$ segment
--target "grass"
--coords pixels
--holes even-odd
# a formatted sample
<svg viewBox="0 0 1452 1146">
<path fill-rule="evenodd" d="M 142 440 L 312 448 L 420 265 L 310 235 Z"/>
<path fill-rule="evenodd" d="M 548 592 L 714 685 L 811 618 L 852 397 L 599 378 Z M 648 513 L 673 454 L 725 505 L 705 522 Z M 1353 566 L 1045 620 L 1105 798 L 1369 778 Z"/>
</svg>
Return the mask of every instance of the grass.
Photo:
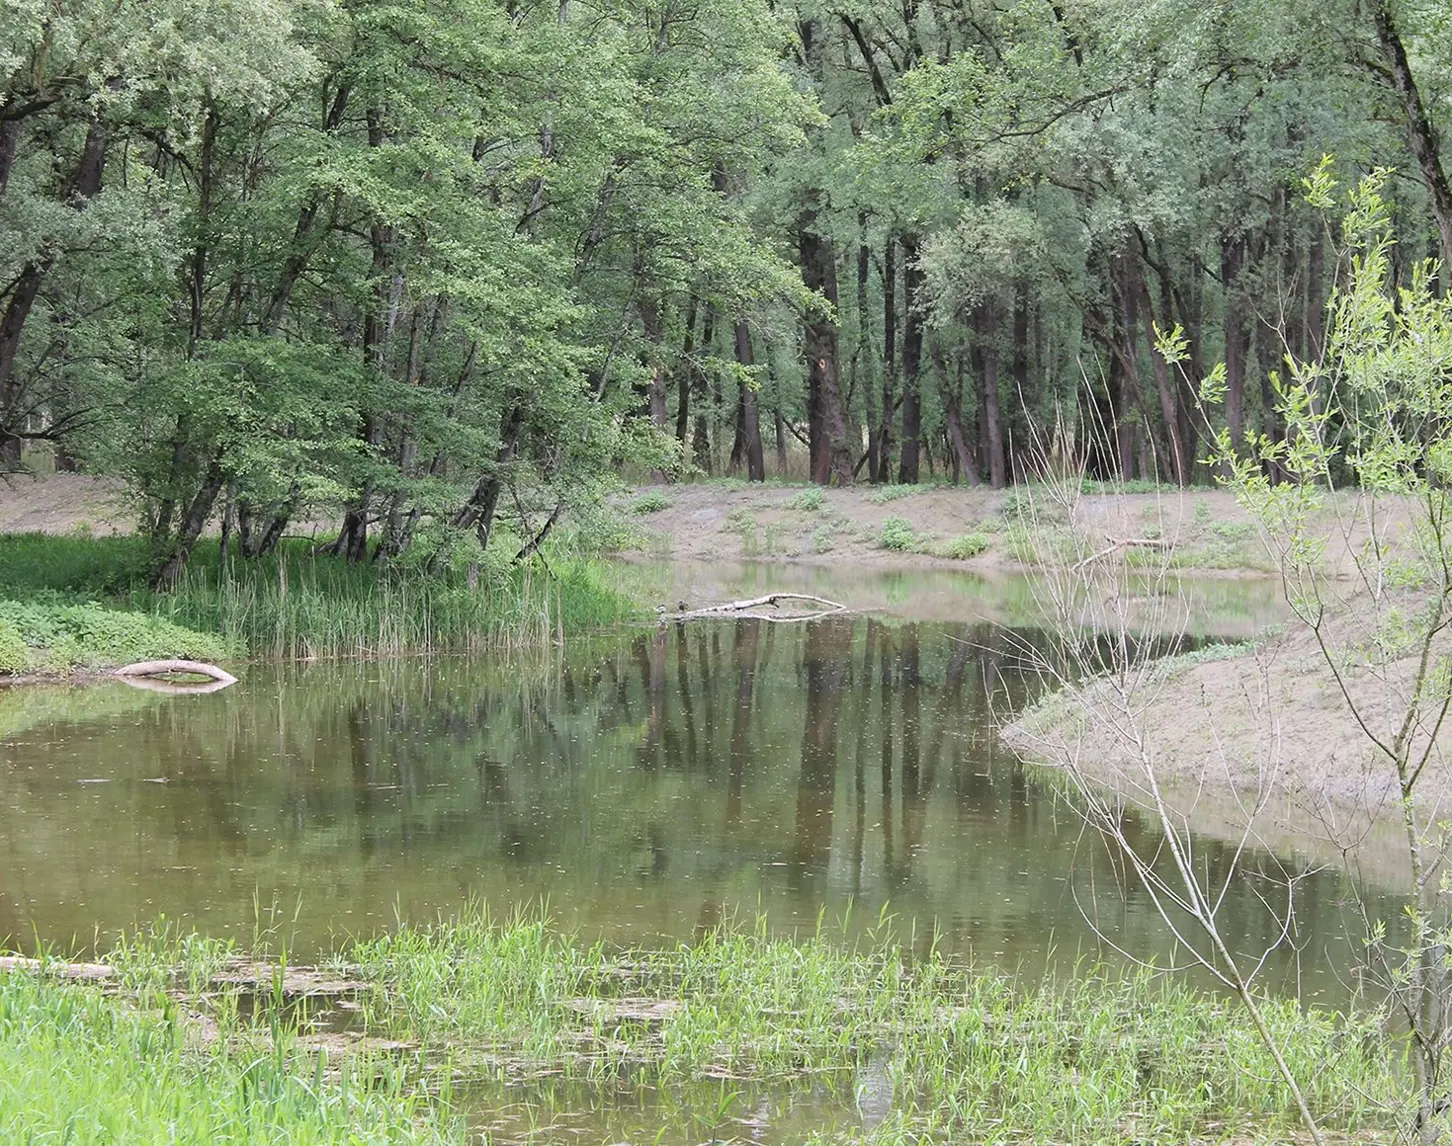
<svg viewBox="0 0 1452 1146">
<path fill-rule="evenodd" d="M 706 1078 L 831 1092 L 846 1110 L 862 1085 L 887 1086 L 893 1109 L 871 1141 L 1086 1142 L 1224 1140 L 1294 1132 L 1297 1115 L 1241 1008 L 1148 973 L 1125 979 L 1082 967 L 1070 982 L 1027 987 L 930 953 L 918 959 L 887 937 L 854 949 L 814 934 L 797 939 L 772 938 L 764 927 L 725 928 L 672 948 L 616 949 L 554 929 L 537 911 L 497 922 L 482 908 L 424 927 L 409 927 L 343 948 L 330 969 L 362 981 L 362 1032 L 407 1043 L 416 1059 L 322 1061 L 305 1040 L 306 1016 L 288 996 L 282 967 L 246 1002 L 214 978 L 232 953 L 224 945 L 161 928 L 123 940 L 111 957 L 115 998 L 23 974 L 0 977 L 0 1141 L 57 1141 L 76 1117 L 127 1129 L 105 1141 L 439 1142 L 447 1131 L 402 1063 L 431 1062 L 433 1086 L 450 1094 L 450 1079 L 555 1080 L 668 1091 Z M 1355 1133 L 1389 1125 L 1384 1111 L 1401 1097 L 1395 1047 L 1370 1018 L 1304 1009 L 1293 1002 L 1265 1000 L 1267 1020 L 1328 1129 Z M 206 1014 L 217 1037 L 200 1041 L 173 997 Z M 176 1118 L 185 1135 L 151 1138 L 160 1118 Z"/>
<path fill-rule="evenodd" d="M 175 1004 L 161 995 L 133 996 L 123 1003 L 89 987 L 61 983 L 30 973 L 0 974 L 0 1138 L 6 1143 L 166 1143 L 184 1146 L 289 1144 L 293 1146 L 359 1146 L 461 1142 L 463 1137 L 441 1122 L 421 1090 L 387 1060 L 330 1062 L 325 1053 L 305 1050 L 295 1028 L 270 1022 L 264 1032 L 238 1019 L 235 1008 L 210 1042 Z"/>
<path fill-rule="evenodd" d="M 214 661 L 242 655 L 289 659 L 474 651 L 555 641 L 569 632 L 615 624 L 634 615 L 635 603 L 617 588 L 605 564 L 555 551 L 540 564 L 513 565 L 501 544 L 499 559 L 479 563 L 472 575 L 464 562 L 433 570 L 357 565 L 316 553 L 306 540 L 287 541 L 274 556 L 253 561 L 231 560 L 224 570 L 216 540 L 201 542 L 176 587 L 155 593 L 144 586 L 145 549 L 138 540 L 15 535 L 0 543 L 0 672 L 19 657 L 16 633 L 25 645 L 27 667 L 59 670 L 78 665 L 97 668 L 132 660 L 181 655 Z"/>
<path fill-rule="evenodd" d="M 790 508 L 802 511 L 815 512 L 821 510 L 824 504 L 824 493 L 820 487 L 813 486 L 802 490 L 793 497 L 788 504 Z"/>
</svg>

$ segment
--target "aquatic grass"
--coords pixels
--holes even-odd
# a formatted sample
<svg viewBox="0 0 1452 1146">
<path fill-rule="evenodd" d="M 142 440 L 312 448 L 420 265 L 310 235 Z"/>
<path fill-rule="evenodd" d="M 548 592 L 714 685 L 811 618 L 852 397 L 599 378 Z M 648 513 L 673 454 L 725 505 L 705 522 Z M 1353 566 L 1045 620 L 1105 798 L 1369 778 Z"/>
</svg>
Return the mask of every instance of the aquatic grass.
<svg viewBox="0 0 1452 1146">
<path fill-rule="evenodd" d="M 566 633 L 621 623 L 635 615 L 636 603 L 618 587 L 620 579 L 604 563 L 552 549 L 542 560 L 514 565 L 506 557 L 471 568 L 466 564 L 433 570 L 349 563 L 318 551 L 304 539 L 289 539 L 275 555 L 256 560 L 223 562 L 216 539 L 201 542 L 177 584 L 160 593 L 145 587 L 144 551 L 130 538 L 86 539 L 11 534 L 0 540 L 0 656 L 18 662 L 13 629 L 27 645 L 26 668 L 104 667 L 133 660 L 180 656 L 213 661 L 243 655 L 284 660 L 480 651 L 560 642 Z"/>
<path fill-rule="evenodd" d="M 185 625 L 215 631 L 243 644 L 255 655 L 282 660 L 476 651 L 551 643 L 574 631 L 620 623 L 635 615 L 635 602 L 615 588 L 605 564 L 582 558 L 551 558 L 546 566 L 527 565 L 477 571 L 472 582 L 467 571 L 446 570 L 432 575 L 350 564 L 329 556 L 319 556 L 305 545 L 288 545 L 279 555 L 253 562 L 230 562 L 225 572 L 208 553 L 187 567 L 177 585 L 165 593 L 133 592 L 133 604 Z"/>
<path fill-rule="evenodd" d="M 482 914 L 421 929 L 407 927 L 342 954 L 372 986 L 367 1021 L 392 1037 L 415 1038 L 461 1056 L 481 1047 L 516 1076 L 550 1074 L 666 1087 L 704 1078 L 811 1080 L 845 1092 L 872 1085 L 889 1087 L 901 1134 L 998 1142 L 1180 1140 L 1293 1129 L 1298 1115 L 1254 1029 L 1238 1006 L 1149 973 L 1128 979 L 1084 967 L 1067 983 L 1024 988 L 1000 973 L 983 974 L 934 954 L 916 959 L 890 941 L 860 951 L 814 937 L 794 940 L 771 938 L 761 924 L 749 931 L 724 929 L 665 951 L 613 950 L 581 942 L 524 916 L 497 925 Z M 1401 1089 L 1394 1048 L 1370 1018 L 1304 1009 L 1292 1001 L 1265 1000 L 1266 1019 L 1329 1126 L 1351 1131 L 1380 1127 Z"/>
<path fill-rule="evenodd" d="M 143 1008 L 103 995 L 93 987 L 62 983 L 30 973 L 0 974 L 0 1140 L 9 1143 L 163 1143 L 197 1146 L 288 1143 L 292 1146 L 367 1146 L 374 1144 L 435 1144 L 463 1140 L 439 1119 L 424 1094 L 399 1066 L 382 1059 L 358 1058 L 333 1062 L 299 1044 L 294 1029 L 267 1045 L 233 1034 L 206 1041 L 174 1004 Z"/>
</svg>

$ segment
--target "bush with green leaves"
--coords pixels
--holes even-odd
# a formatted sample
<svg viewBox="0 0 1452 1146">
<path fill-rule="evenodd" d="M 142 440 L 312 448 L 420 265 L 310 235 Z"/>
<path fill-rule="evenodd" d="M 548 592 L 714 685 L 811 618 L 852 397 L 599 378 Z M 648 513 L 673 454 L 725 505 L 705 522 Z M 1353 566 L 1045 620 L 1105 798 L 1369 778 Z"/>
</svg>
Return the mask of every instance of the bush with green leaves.
<svg viewBox="0 0 1452 1146">
<path fill-rule="evenodd" d="M 818 487 L 809 487 L 796 494 L 789 503 L 790 508 L 803 511 L 814 512 L 820 510 L 824 503 L 824 495 L 822 489 Z"/>
<path fill-rule="evenodd" d="M 631 504 L 631 508 L 634 513 L 641 515 L 659 512 L 669 509 L 672 504 L 663 492 L 658 490 L 651 490 L 636 498 Z"/>
<path fill-rule="evenodd" d="M 26 652 L 26 662 L 20 666 L 62 671 L 74 668 L 100 669 L 145 660 L 180 658 L 210 661 L 224 660 L 238 652 L 224 637 L 201 633 L 150 614 L 109 609 L 97 604 L 48 603 L 39 601 L 0 601 L 0 661 L 16 661 L 15 640 Z"/>
<path fill-rule="evenodd" d="M 31 667 L 31 658 L 28 646 L 18 626 L 8 619 L 0 618 L 0 675 L 21 673 Z"/>
<path fill-rule="evenodd" d="M 953 537 L 940 548 L 941 555 L 954 560 L 966 560 L 984 553 L 991 545 L 989 537 L 979 532 Z"/>
<path fill-rule="evenodd" d="M 880 547 L 895 551 L 910 551 L 916 546 L 918 539 L 913 526 L 905 518 L 893 517 L 884 521 L 879 540 Z"/>
</svg>

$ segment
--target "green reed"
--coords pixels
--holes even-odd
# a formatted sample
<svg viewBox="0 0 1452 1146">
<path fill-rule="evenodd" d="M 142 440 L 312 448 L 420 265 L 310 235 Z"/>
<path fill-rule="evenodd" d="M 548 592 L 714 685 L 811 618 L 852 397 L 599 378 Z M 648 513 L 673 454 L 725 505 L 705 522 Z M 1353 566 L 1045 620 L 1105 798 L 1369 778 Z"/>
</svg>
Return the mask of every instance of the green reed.
<svg viewBox="0 0 1452 1146">
<path fill-rule="evenodd" d="M 179 582 L 165 593 L 134 596 L 136 602 L 183 625 L 221 633 L 244 644 L 254 656 L 282 659 L 389 656 L 530 646 L 561 640 L 567 632 L 617 623 L 632 615 L 634 604 L 612 588 L 603 564 L 576 558 L 551 559 L 550 564 L 480 570 L 474 578 L 457 569 L 434 573 L 349 564 L 331 556 L 316 555 L 306 544 L 293 544 L 277 556 L 221 566 L 213 545 L 188 566 Z"/>
<path fill-rule="evenodd" d="M 847 1098 L 873 1080 L 892 1094 L 892 1116 L 874 1131 L 872 1141 L 1165 1141 L 1296 1130 L 1298 1113 L 1242 1009 L 1171 979 L 1149 975 L 1125 978 L 1086 968 L 1066 985 L 1021 986 L 1000 973 L 982 973 L 936 955 L 914 959 L 893 942 L 855 951 L 817 937 L 784 941 L 756 930 L 722 930 L 670 950 L 618 950 L 581 942 L 528 915 L 497 923 L 480 912 L 425 928 L 408 927 L 343 952 L 372 987 L 366 1010 L 371 1027 L 491 1065 L 501 1079 L 556 1076 L 668 1086 L 705 1078 L 829 1082 Z M 1265 1000 L 1267 1020 L 1327 1127 L 1355 1133 L 1387 1126 L 1402 1091 L 1395 1049 L 1370 1017 L 1318 1011 L 1283 1000 Z"/>
<path fill-rule="evenodd" d="M 264 1040 L 234 1017 L 213 1036 L 164 996 L 151 1007 L 115 1000 L 92 986 L 61 983 L 29 972 L 0 973 L 0 1141 L 11 1143 L 166 1143 L 185 1146 L 288 1144 L 292 1146 L 357 1146 L 459 1142 L 463 1137 L 442 1121 L 424 1094 L 397 1063 L 381 1058 L 357 1057 L 335 1061 L 303 1044 L 295 1027 L 270 1027 Z"/>
<path fill-rule="evenodd" d="M 121 651 L 141 653 L 129 659 L 185 653 L 218 660 L 230 653 L 286 660 L 481 651 L 559 643 L 568 634 L 615 624 L 634 616 L 636 606 L 604 563 L 563 553 L 517 566 L 499 560 L 476 568 L 352 564 L 320 552 L 301 538 L 286 542 L 275 555 L 256 560 L 222 559 L 216 539 L 201 542 L 177 584 L 159 592 L 145 587 L 145 548 L 134 538 L 76 538 L 31 534 L 0 536 L 0 609 L 9 608 L 17 621 L 48 620 L 72 630 L 58 656 L 34 654 L 2 671 L 120 663 Z"/>
</svg>

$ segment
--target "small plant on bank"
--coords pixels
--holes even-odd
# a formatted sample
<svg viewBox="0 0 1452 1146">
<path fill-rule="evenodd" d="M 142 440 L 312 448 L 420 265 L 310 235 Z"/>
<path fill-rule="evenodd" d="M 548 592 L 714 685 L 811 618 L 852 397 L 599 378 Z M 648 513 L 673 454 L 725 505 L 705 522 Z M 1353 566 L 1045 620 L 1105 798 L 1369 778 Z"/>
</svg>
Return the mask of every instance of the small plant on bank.
<svg viewBox="0 0 1452 1146">
<path fill-rule="evenodd" d="M 900 517 L 893 517 L 884 521 L 878 542 L 882 548 L 900 552 L 913 550 L 918 540 L 916 533 L 910 522 Z"/>
<path fill-rule="evenodd" d="M 31 657 L 28 645 L 18 626 L 8 619 L 0 618 L 0 676 L 21 673 L 31 667 Z"/>
<path fill-rule="evenodd" d="M 936 487 L 930 485 L 910 484 L 884 485 L 874 490 L 867 498 L 871 503 L 881 505 L 931 491 Z"/>
<path fill-rule="evenodd" d="M 651 490 L 636 498 L 631 504 L 632 512 L 638 515 L 646 515 L 664 511 L 671 508 L 672 503 L 661 490 Z"/>
<path fill-rule="evenodd" d="M 988 550 L 991 543 L 989 537 L 982 533 L 975 532 L 953 538 L 942 545 L 940 551 L 942 556 L 955 560 L 966 560 L 979 555 Z"/>
<path fill-rule="evenodd" d="M 814 512 L 821 510 L 824 503 L 824 495 L 822 489 L 818 487 L 809 487 L 796 494 L 789 503 L 790 508 L 801 511 Z"/>
</svg>

